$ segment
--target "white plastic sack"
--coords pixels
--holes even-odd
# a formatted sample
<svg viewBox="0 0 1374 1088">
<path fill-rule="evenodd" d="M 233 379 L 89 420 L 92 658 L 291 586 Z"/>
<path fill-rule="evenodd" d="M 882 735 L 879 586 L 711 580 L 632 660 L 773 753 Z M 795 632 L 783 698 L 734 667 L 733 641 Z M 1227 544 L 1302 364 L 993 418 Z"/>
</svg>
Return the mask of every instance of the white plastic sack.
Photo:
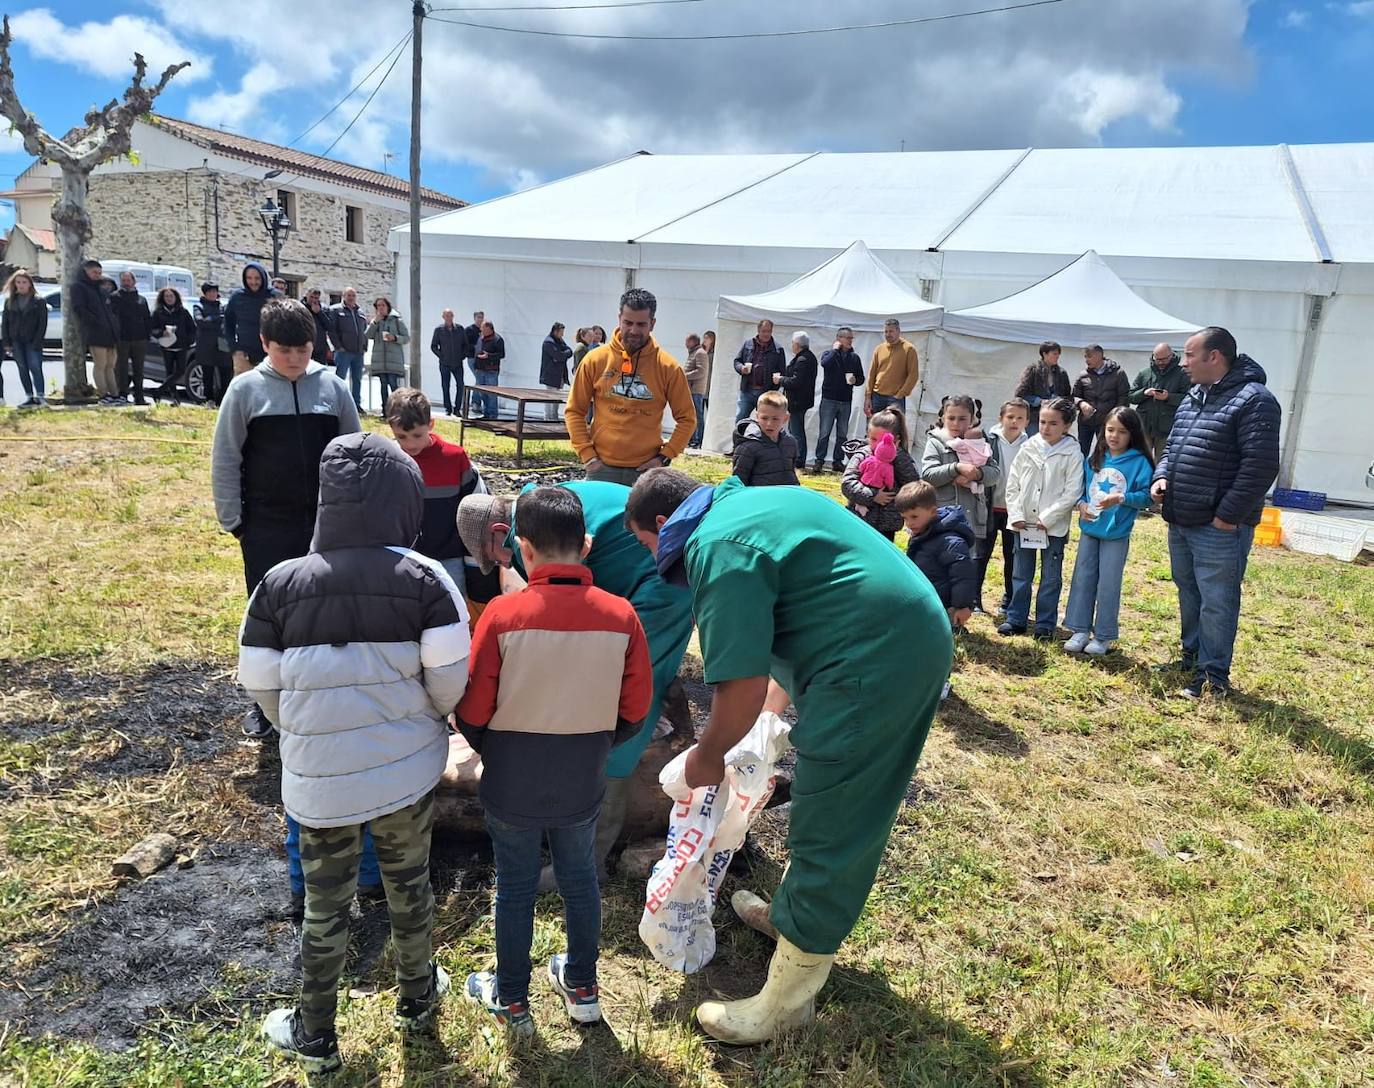
<svg viewBox="0 0 1374 1088">
<path fill-rule="evenodd" d="M 749 732 L 725 757 L 725 781 L 719 786 L 688 788 L 685 782 L 685 764 L 690 748 L 666 765 L 658 776 L 666 794 L 678 803 L 671 814 L 664 856 L 656 865 L 649 880 L 639 934 L 657 961 L 673 969 L 692 974 L 711 961 L 716 945 L 712 916 L 722 877 L 757 814 L 765 807 L 774 790 L 776 761 L 790 748 L 790 725 L 771 712 L 763 712 Z"/>
</svg>

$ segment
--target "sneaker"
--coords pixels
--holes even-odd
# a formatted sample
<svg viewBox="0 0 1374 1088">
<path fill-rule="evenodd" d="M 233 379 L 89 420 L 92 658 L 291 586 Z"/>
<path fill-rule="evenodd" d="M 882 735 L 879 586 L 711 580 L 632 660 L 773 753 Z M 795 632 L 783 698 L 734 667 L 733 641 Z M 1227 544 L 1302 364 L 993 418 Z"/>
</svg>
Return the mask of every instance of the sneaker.
<svg viewBox="0 0 1374 1088">
<path fill-rule="evenodd" d="M 599 1022 L 601 1018 L 601 1011 L 599 1005 L 599 986 L 593 982 L 590 986 L 572 987 L 564 981 L 567 957 L 565 953 L 554 955 L 549 961 L 548 972 L 552 987 L 563 999 L 569 1016 L 574 1022 L 584 1024 Z"/>
<path fill-rule="evenodd" d="M 1083 652 L 1088 655 L 1093 656 L 1105 656 L 1115 647 L 1115 640 L 1104 640 L 1094 637 L 1087 645 Z"/>
<path fill-rule="evenodd" d="M 952 693 L 952 687 L 950 681 L 946 680 L 943 685 L 940 700 L 942 702 L 946 701 Z"/>
<path fill-rule="evenodd" d="M 1192 700 L 1199 700 L 1208 696 L 1218 699 L 1226 698 L 1231 693 L 1228 685 L 1216 683 L 1205 678 L 1197 678 L 1176 694 L 1180 697 Z"/>
<path fill-rule="evenodd" d="M 358 884 L 356 891 L 356 897 L 361 903 L 368 904 L 386 903 L 387 899 L 385 888 L 382 883 L 375 884 Z"/>
<path fill-rule="evenodd" d="M 997 633 L 1002 636 L 1025 635 L 1028 629 L 1024 626 L 1014 624 L 1009 621 L 1005 621 L 997 627 Z"/>
<path fill-rule="evenodd" d="M 275 736 L 277 732 L 275 728 L 262 712 L 261 708 L 255 705 L 252 709 L 245 714 L 241 722 L 241 730 L 246 738 L 259 740 L 266 740 Z"/>
<path fill-rule="evenodd" d="M 836 462 L 832 462 L 831 469 L 837 473 L 843 473 L 845 467 L 843 463 Z"/>
<path fill-rule="evenodd" d="M 22 410 L 32 408 L 38 406 L 38 401 L 31 396 L 29 398 L 20 403 L 17 407 Z"/>
<path fill-rule="evenodd" d="M 336 1032 L 330 1030 L 313 1037 L 306 1035 L 297 1008 L 278 1008 L 269 1013 L 263 1024 L 263 1034 L 271 1047 L 284 1054 L 295 1056 L 308 1073 L 325 1075 L 341 1069 L 342 1061 L 339 1053 Z"/>
<path fill-rule="evenodd" d="M 1034 632 L 1033 638 L 1037 641 L 1051 641 L 1055 636 L 1055 632 L 1050 629 L 1041 629 L 1037 628 Z"/>
<path fill-rule="evenodd" d="M 419 998 L 398 997 L 395 1015 L 395 1025 L 398 1030 L 413 1032 L 426 1028 L 431 1022 L 438 1007 L 451 988 L 451 977 L 437 962 L 431 961 L 431 975 L 429 987 L 425 995 Z"/>
<path fill-rule="evenodd" d="M 529 1011 L 528 1003 L 501 1004 L 497 995 L 497 981 L 494 972 L 481 972 L 468 975 L 465 987 L 465 996 L 482 1007 L 504 1025 L 508 1032 L 517 1039 L 529 1039 L 535 1034 L 535 1026 Z"/>
<path fill-rule="evenodd" d="M 1073 634 L 1070 638 L 1063 643 L 1063 648 L 1070 653 L 1082 653 L 1092 640 L 1089 632 L 1078 632 Z"/>
<path fill-rule="evenodd" d="M 305 892 L 292 892 L 287 907 L 287 919 L 298 926 L 303 924 L 305 908 Z"/>
<path fill-rule="evenodd" d="M 1193 673 L 1196 668 L 1196 658 L 1185 655 L 1179 659 L 1151 666 L 1151 671 L 1156 673 L 1179 672 Z"/>
<path fill-rule="evenodd" d="M 998 603 L 995 614 L 997 618 L 1002 619 L 1007 615 L 1008 602 L 1004 600 Z"/>
</svg>

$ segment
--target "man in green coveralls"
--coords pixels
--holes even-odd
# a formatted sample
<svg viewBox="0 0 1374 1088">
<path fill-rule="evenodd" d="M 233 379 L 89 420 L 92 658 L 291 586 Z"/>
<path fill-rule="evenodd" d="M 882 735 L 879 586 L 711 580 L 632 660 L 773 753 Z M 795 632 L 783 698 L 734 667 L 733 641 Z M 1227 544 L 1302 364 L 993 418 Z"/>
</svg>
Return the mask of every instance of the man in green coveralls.
<svg viewBox="0 0 1374 1088">
<path fill-rule="evenodd" d="M 714 489 L 670 468 L 645 472 L 632 490 L 626 510 L 626 524 L 655 555 L 659 572 L 671 583 L 687 582 L 692 592 L 706 682 L 715 685 L 710 721 L 686 764 L 687 783 L 694 788 L 722 783 L 725 754 L 749 731 L 765 703 L 771 677 L 791 694 L 799 719 L 791 734 L 797 755 L 787 844 L 791 860 L 768 913 L 779 938 L 766 983 L 759 995 L 731 1003 L 706 1002 L 696 1012 L 706 1032 L 725 1043 L 755 1044 L 808 1021 L 837 951 L 862 911 L 935 713 L 954 653 L 948 617 L 934 590 L 913 564 L 879 534 L 821 494 L 797 487 L 747 488 L 734 476 Z"/>
<path fill-rule="evenodd" d="M 560 485 L 577 494 L 582 504 L 587 532 L 593 542 L 585 561 L 596 587 L 630 601 L 644 628 L 652 661 L 654 691 L 646 723 L 632 739 L 612 750 L 607 763 L 607 785 L 598 822 L 596 844 L 599 873 L 604 877 L 605 860 L 623 830 L 631 778 L 658 724 L 665 691 L 676 677 L 692 631 L 691 595 L 683 586 L 670 586 L 659 576 L 654 562 L 626 528 L 624 516 L 629 490 L 625 485 L 591 481 L 576 481 Z M 526 576 L 516 538 L 514 499 L 474 494 L 463 499 L 458 511 L 458 531 L 470 555 L 476 557 L 484 574 L 498 564 Z M 542 892 L 554 889 L 552 868 L 547 866 L 539 884 Z"/>
</svg>

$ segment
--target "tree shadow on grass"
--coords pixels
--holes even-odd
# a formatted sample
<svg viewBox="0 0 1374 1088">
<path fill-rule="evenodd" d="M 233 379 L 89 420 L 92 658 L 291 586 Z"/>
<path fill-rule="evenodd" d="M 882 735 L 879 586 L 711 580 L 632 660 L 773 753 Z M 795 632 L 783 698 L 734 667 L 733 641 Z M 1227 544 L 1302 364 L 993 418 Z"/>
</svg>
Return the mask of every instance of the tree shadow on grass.
<svg viewBox="0 0 1374 1088">
<path fill-rule="evenodd" d="M 991 718 L 961 697 L 955 690 L 941 705 L 937 715 L 937 722 L 952 733 L 957 746 L 966 750 L 978 750 L 1022 759 L 1029 753 L 1030 745 L 1023 735 L 1007 724 Z"/>
<path fill-rule="evenodd" d="M 778 1078 L 778 1082 L 816 1084 L 840 1080 L 887 1084 L 947 1084 L 970 1088 L 1014 1085 L 1020 1088 L 1039 1088 L 1046 1083 L 1035 1068 L 1035 1057 L 1017 1052 L 971 1026 L 941 1015 L 933 1006 L 897 994 L 883 973 L 837 966 L 821 992 L 814 1023 L 780 1039 L 750 1048 L 728 1047 L 708 1040 L 718 1073 L 742 1083 L 757 1083 Z M 653 1020 L 694 1024 L 694 1008 L 706 999 L 733 1000 L 754 995 L 765 982 L 770 943 L 746 933 L 741 941 L 723 942 L 715 960 L 703 971 L 687 977 L 675 993 L 664 993 L 650 1010 Z M 746 943 L 758 949 L 754 956 Z"/>
<path fill-rule="evenodd" d="M 1246 723 L 1257 724 L 1277 735 L 1283 736 L 1296 746 L 1321 753 L 1367 777 L 1374 778 L 1374 745 L 1367 740 L 1333 728 L 1310 713 L 1291 704 L 1283 703 L 1233 690 L 1228 702 Z"/>
</svg>

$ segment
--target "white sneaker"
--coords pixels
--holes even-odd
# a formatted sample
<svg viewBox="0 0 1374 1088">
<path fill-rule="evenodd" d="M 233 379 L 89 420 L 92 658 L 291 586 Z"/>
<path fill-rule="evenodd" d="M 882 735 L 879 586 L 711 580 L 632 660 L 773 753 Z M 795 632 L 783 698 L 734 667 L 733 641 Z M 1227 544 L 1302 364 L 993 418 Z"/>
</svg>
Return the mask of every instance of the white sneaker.
<svg viewBox="0 0 1374 1088">
<path fill-rule="evenodd" d="M 1063 643 L 1063 647 L 1067 652 L 1074 653 L 1082 653 L 1089 644 L 1091 637 L 1090 633 L 1086 632 L 1079 632 L 1074 634 L 1067 640 Z"/>
<path fill-rule="evenodd" d="M 1085 654 L 1096 656 L 1103 656 L 1109 653 L 1115 644 L 1114 640 L 1105 641 L 1094 637 L 1086 646 L 1083 651 Z"/>
</svg>

